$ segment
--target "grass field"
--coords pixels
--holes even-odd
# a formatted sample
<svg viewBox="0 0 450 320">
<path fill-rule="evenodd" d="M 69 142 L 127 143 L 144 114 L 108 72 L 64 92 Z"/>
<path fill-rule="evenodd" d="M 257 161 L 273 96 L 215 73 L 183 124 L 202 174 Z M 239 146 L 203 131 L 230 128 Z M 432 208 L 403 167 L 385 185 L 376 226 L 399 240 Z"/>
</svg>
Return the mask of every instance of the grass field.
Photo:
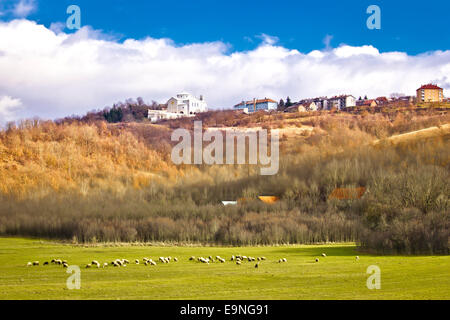
<svg viewBox="0 0 450 320">
<path fill-rule="evenodd" d="M 311 245 L 259 247 L 238 247 L 136 246 L 98 246 L 82 247 L 37 240 L 10 238 L 0 238 L 0 299 L 230 299 L 450 299 L 450 256 L 373 256 L 357 252 L 354 244 Z M 42 266 L 43 262 L 54 258 L 67 259 L 69 264 L 81 266 L 81 290 L 70 290 L 66 289 L 66 280 L 70 276 L 63 267 L 54 265 Z M 381 290 L 369 290 L 366 286 L 366 268 L 372 264 L 381 268 Z M 89 268 L 84 268 L 90 261 L 109 262 L 117 258 L 127 258 L 131 263 L 125 267 Z M 160 256 L 178 257 L 179 261 L 153 266 L 135 265 L 134 260 L 149 257 L 156 261 Z M 245 262 L 239 266 L 229 260 L 233 253 L 255 257 L 264 256 L 268 259 L 260 263 L 259 268 L 255 268 L 255 262 Z M 190 256 L 210 256 L 218 255 L 227 259 L 226 263 L 212 263 L 208 265 L 188 260 Z M 26 267 L 28 261 L 40 260 L 41 266 Z M 287 258 L 287 263 L 278 263 L 278 258 Z M 328 257 L 321 257 L 323 251 Z M 355 260 L 357 254 L 361 259 Z M 315 262 L 317 256 L 320 262 Z"/>
</svg>

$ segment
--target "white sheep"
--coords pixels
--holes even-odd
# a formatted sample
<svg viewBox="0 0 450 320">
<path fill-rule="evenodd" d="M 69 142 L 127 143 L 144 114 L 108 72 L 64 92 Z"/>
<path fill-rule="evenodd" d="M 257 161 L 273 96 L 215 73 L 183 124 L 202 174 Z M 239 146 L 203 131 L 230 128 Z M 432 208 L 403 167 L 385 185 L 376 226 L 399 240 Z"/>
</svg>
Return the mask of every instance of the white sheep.
<svg viewBox="0 0 450 320">
<path fill-rule="evenodd" d="M 236 263 L 237 265 L 241 265 L 241 261 L 236 261 Z"/>
<path fill-rule="evenodd" d="M 63 267 L 66 268 L 68 268 L 69 265 L 67 263 L 63 263 Z"/>
<path fill-rule="evenodd" d="M 27 265 L 27 267 L 29 267 L 33 265 L 32 262 L 28 262 Z"/>
<path fill-rule="evenodd" d="M 283 262 L 287 262 L 287 259 L 285 258 L 283 258 Z"/>
<path fill-rule="evenodd" d="M 356 256 L 356 260 L 359 260 L 359 256 Z"/>
<path fill-rule="evenodd" d="M 234 261 L 235 260 L 235 256 L 233 254 L 231 257 L 231 261 Z"/>
<path fill-rule="evenodd" d="M 176 257 L 174 257 L 174 262 L 178 262 L 178 258 Z"/>
<path fill-rule="evenodd" d="M 152 261 L 150 261 L 150 264 L 154 266 L 156 265 L 156 262 Z"/>
<path fill-rule="evenodd" d="M 87 268 L 91 268 L 91 264 L 87 264 L 86 267 Z"/>
<path fill-rule="evenodd" d="M 108 263 L 106 261 L 103 265 L 103 269 L 104 268 L 108 266 Z"/>
<path fill-rule="evenodd" d="M 135 259 L 135 263 L 138 264 L 139 264 L 139 260 L 137 259 Z"/>
<path fill-rule="evenodd" d="M 33 264 L 33 266 L 39 266 L 39 261 L 34 261 Z"/>
<path fill-rule="evenodd" d="M 326 257 L 326 254 L 324 253 L 321 254 L 323 255 L 321 256 Z"/>
</svg>

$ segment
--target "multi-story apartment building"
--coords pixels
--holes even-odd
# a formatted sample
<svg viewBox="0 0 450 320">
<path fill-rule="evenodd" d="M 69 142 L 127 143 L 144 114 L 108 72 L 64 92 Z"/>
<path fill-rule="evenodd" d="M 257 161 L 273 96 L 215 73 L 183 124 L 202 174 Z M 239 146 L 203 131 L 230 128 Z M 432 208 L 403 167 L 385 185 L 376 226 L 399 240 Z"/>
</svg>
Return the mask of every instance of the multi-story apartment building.
<svg viewBox="0 0 450 320">
<path fill-rule="evenodd" d="M 417 96 L 417 102 L 440 102 L 444 101 L 443 89 L 434 84 L 425 84 L 427 85 L 422 85 L 420 88 L 416 90 Z"/>
</svg>

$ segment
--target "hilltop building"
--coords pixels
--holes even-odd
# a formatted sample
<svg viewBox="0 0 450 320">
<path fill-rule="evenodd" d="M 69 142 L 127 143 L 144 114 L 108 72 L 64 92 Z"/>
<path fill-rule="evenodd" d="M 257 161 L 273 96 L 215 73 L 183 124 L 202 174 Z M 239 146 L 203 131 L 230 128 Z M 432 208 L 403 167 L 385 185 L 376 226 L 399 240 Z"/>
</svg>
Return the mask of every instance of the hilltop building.
<svg viewBox="0 0 450 320">
<path fill-rule="evenodd" d="M 198 113 L 207 111 L 207 104 L 202 95 L 199 99 L 186 92 L 182 92 L 173 97 L 170 98 L 167 103 L 167 110 L 148 110 L 148 117 L 151 122 L 155 122 L 159 120 L 168 119 L 174 119 L 184 117 L 188 117 L 193 116 Z"/>
<path fill-rule="evenodd" d="M 417 102 L 443 102 L 444 98 L 443 91 L 443 89 L 434 84 L 425 84 L 427 85 L 422 85 L 420 88 L 416 90 L 417 96 Z"/>
<path fill-rule="evenodd" d="M 259 99 L 254 98 L 253 101 L 242 101 L 241 103 L 237 104 L 233 107 L 233 109 L 238 110 L 243 110 L 249 113 L 250 113 L 262 110 L 267 111 L 277 110 L 278 104 L 277 102 L 269 98 Z"/>
<path fill-rule="evenodd" d="M 356 105 L 356 99 L 354 96 L 350 95 L 343 95 L 339 96 L 336 96 L 328 99 L 327 101 L 327 105 L 328 109 L 336 108 L 336 109 L 340 110 L 344 108 L 351 107 L 355 107 Z"/>
<path fill-rule="evenodd" d="M 378 106 L 378 101 L 373 99 L 364 99 L 362 100 L 357 100 L 356 103 L 357 106 L 372 107 L 374 107 Z"/>
</svg>

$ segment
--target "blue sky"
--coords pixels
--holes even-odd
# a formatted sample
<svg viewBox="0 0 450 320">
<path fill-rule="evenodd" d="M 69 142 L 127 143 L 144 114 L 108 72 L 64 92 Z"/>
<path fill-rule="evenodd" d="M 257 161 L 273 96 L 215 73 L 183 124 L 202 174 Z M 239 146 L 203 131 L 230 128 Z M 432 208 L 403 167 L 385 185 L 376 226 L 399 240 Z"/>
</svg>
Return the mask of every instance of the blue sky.
<svg viewBox="0 0 450 320">
<path fill-rule="evenodd" d="M 0 0 L 0 124 L 24 118 L 37 117 L 52 119 L 99 109 L 125 99 L 141 97 L 146 101 L 165 102 L 179 91 L 187 91 L 197 96 L 203 95 L 211 109 L 229 108 L 243 100 L 267 97 L 277 100 L 289 96 L 293 102 L 306 98 L 344 94 L 373 97 L 397 94 L 413 95 L 420 85 L 432 82 L 442 87 L 447 97 L 450 89 L 450 36 L 448 24 L 450 1 L 339 0 L 319 1 L 279 0 L 227 0 L 134 0 Z M 67 7 L 73 3 L 81 8 L 81 29 L 77 31 L 66 29 Z M 370 30 L 365 26 L 369 16 L 366 12 L 369 5 L 378 5 L 381 10 L 381 30 Z"/>
<path fill-rule="evenodd" d="M 332 36 L 330 44 L 336 46 L 342 43 L 357 46 L 370 44 L 382 51 L 402 51 L 412 55 L 432 50 L 450 50 L 450 36 L 448 22 L 450 2 L 443 0 L 413 1 L 347 0 L 312 1 L 290 0 L 158 0 L 57 0 L 39 0 L 36 9 L 27 17 L 47 26 L 55 22 L 63 22 L 67 19 L 66 9 L 69 4 L 78 4 L 82 11 L 82 24 L 91 26 L 120 40 L 128 38 L 140 39 L 150 36 L 154 38 L 169 38 L 180 44 L 213 41 L 219 40 L 231 45 L 230 51 L 252 50 L 259 42 L 257 36 L 264 33 L 279 38 L 279 44 L 287 48 L 297 49 L 302 52 L 306 52 L 324 47 L 324 38 L 328 35 Z M 373 3 L 381 8 L 382 26 L 381 30 L 369 30 L 366 26 L 367 17 L 366 8 Z M 15 5 L 15 0 L 2 1 L 5 8 Z M 7 16 L 3 19 L 12 18 Z"/>
</svg>

